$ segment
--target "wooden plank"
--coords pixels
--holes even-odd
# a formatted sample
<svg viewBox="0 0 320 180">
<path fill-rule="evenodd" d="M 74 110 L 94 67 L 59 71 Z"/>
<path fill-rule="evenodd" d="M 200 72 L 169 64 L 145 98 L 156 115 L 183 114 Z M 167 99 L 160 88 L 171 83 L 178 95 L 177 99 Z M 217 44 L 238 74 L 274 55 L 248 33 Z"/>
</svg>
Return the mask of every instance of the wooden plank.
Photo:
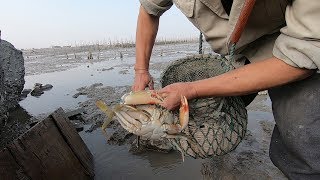
<svg viewBox="0 0 320 180">
<path fill-rule="evenodd" d="M 94 176 L 94 169 L 93 158 L 91 153 L 83 141 L 70 121 L 66 116 L 65 113 L 62 108 L 60 108 L 57 110 L 51 115 L 55 121 L 59 129 L 65 140 L 68 144 L 86 171 L 87 174 L 92 177 Z"/>
<path fill-rule="evenodd" d="M 8 150 L 7 147 L 0 152 L 0 175 L 1 179 L 11 180 L 18 179 L 17 174 L 16 174 L 19 170 L 19 166 L 15 161 L 11 154 Z"/>
<path fill-rule="evenodd" d="M 9 151 L 19 165 L 28 176 L 32 179 L 87 179 L 91 178 L 85 173 L 84 167 L 80 164 L 78 159 L 75 155 L 72 150 L 66 142 L 64 138 L 61 134 L 53 119 L 49 117 L 38 124 L 28 131 L 22 136 L 15 140 L 14 140 L 12 144 L 8 146 Z"/>
</svg>

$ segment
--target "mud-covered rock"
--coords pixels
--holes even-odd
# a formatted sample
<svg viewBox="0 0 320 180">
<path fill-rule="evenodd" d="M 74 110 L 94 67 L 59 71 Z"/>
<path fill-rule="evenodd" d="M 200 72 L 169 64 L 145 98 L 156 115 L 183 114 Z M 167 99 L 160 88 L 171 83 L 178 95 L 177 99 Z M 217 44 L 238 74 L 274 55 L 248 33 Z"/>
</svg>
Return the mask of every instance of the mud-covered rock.
<svg viewBox="0 0 320 180">
<path fill-rule="evenodd" d="M 33 90 L 32 90 L 30 94 L 32 95 L 30 96 L 36 96 L 36 97 L 40 96 L 44 93 L 41 88 L 42 87 L 36 86 L 35 86 Z"/>
<path fill-rule="evenodd" d="M 47 91 L 53 88 L 54 87 L 50 84 L 42 85 L 44 84 L 39 83 L 35 83 L 34 87 L 30 94 L 32 95 L 30 96 L 34 96 L 38 97 L 42 95 L 43 93 L 44 95 L 44 91 Z"/>
<path fill-rule="evenodd" d="M 24 89 L 21 93 L 21 100 L 25 99 L 28 95 L 28 93 L 29 95 L 32 90 L 33 89 Z"/>
<path fill-rule="evenodd" d="M 52 89 L 53 87 L 54 86 L 50 84 L 46 84 L 46 85 L 41 86 L 42 91 L 47 91 Z"/>
<path fill-rule="evenodd" d="M 0 127 L 7 118 L 5 115 L 5 114 L 7 110 L 8 109 L 4 106 L 5 96 L 4 98 L 5 94 L 4 91 L 5 93 L 5 91 L 3 87 L 4 87 L 4 73 L 2 69 L 2 59 L 0 62 Z"/>
<path fill-rule="evenodd" d="M 25 81 L 24 78 L 25 73 L 24 62 L 23 56 L 21 51 L 16 49 L 13 45 L 8 42 L 4 40 L 0 40 L 0 123 L 4 124 L 3 123 L 7 118 L 7 112 L 17 106 L 20 99 L 21 92 L 23 89 Z"/>
<path fill-rule="evenodd" d="M 33 124 L 30 123 L 31 115 L 24 109 L 18 105 L 14 108 L 15 109 L 10 110 L 10 114 L 7 119 L 5 124 L 3 127 L 0 131 L 0 150 L 2 149 L 8 144 L 31 128 Z"/>
</svg>

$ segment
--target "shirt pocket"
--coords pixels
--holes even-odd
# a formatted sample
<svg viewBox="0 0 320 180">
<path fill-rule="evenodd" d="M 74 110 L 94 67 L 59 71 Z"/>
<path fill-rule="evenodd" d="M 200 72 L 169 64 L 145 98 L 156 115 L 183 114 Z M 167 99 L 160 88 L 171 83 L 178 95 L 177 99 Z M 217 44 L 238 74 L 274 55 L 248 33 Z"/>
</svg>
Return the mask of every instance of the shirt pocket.
<svg viewBox="0 0 320 180">
<path fill-rule="evenodd" d="M 201 2 L 206 6 L 213 12 L 220 17 L 226 19 L 228 19 L 228 16 L 221 2 L 221 0 L 200 0 L 200 2 Z"/>
<path fill-rule="evenodd" d="M 177 7 L 178 8 L 181 10 L 184 15 L 190 18 L 194 15 L 194 12 L 195 0 L 173 0 L 173 1 Z"/>
</svg>

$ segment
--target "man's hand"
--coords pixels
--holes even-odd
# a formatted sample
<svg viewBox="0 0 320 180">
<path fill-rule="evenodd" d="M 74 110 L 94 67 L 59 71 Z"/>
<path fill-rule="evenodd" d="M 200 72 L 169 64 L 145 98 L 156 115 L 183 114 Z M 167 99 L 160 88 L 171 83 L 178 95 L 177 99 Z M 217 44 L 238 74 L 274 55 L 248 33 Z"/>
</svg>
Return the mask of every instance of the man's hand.
<svg viewBox="0 0 320 180">
<path fill-rule="evenodd" d="M 159 17 L 152 15 L 148 14 L 148 13 L 141 5 L 140 8 L 137 25 L 136 38 L 136 53 L 135 74 L 135 78 L 134 83 L 132 87 L 132 91 L 137 91 L 144 90 L 147 86 L 151 89 L 153 89 L 153 83 L 152 78 L 148 70 L 149 68 L 149 63 L 153 46 L 154 46 L 155 39 L 157 34 L 159 23 Z"/>
<path fill-rule="evenodd" d="M 146 70 L 136 70 L 135 72 L 135 76 L 134 83 L 132 87 L 132 91 L 138 91 L 143 90 L 147 87 L 152 90 L 154 89 L 154 85 L 152 77 L 148 71 Z"/>
<path fill-rule="evenodd" d="M 191 99 L 197 97 L 197 93 L 193 87 L 192 88 L 191 83 L 185 82 L 187 83 L 175 83 L 167 86 L 162 89 L 161 89 L 157 92 L 164 98 L 164 102 L 161 105 L 166 108 L 170 110 L 172 110 L 176 108 L 180 105 L 181 99 L 181 95 L 186 96 L 187 99 Z"/>
</svg>

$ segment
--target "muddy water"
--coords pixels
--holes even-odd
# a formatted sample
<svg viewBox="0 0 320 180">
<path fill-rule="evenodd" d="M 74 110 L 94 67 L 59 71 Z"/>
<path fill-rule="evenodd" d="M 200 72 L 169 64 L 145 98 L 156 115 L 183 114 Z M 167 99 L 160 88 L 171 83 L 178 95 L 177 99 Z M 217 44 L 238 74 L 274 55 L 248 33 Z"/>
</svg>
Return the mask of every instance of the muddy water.
<svg viewBox="0 0 320 180">
<path fill-rule="evenodd" d="M 108 145 L 105 136 L 100 129 L 90 133 L 81 132 L 80 134 L 90 150 L 94 157 L 95 165 L 95 179 L 99 180 L 108 179 L 139 179 L 143 178 L 152 179 L 164 179 L 168 178 L 181 179 L 201 179 L 201 165 L 204 160 L 197 160 L 190 158 L 186 158 L 184 163 L 182 162 L 181 155 L 177 152 L 168 153 L 152 152 L 153 151 L 136 154 L 129 152 L 130 147 L 126 146 Z"/>
<path fill-rule="evenodd" d="M 248 126 L 250 137 L 243 141 L 237 149 L 224 157 L 220 158 L 204 159 L 195 159 L 188 157 L 182 163 L 181 155 L 177 152 L 163 153 L 150 151 L 138 154 L 131 153 L 128 146 L 116 146 L 107 144 L 105 140 L 109 137 L 99 129 L 91 133 L 81 132 L 81 136 L 94 156 L 95 166 L 95 179 L 99 180 L 108 179 L 139 179 L 143 178 L 152 179 L 167 179 L 165 178 L 191 180 L 200 179 L 286 179 L 272 164 L 268 157 L 268 144 L 270 133 L 266 132 L 266 129 L 271 130 L 273 121 L 272 113 L 258 110 L 249 110 L 249 121 Z M 266 96 L 257 99 L 262 105 L 270 107 L 270 99 Z M 112 134 L 112 130 L 108 128 L 107 132 Z M 269 128 L 260 124 L 266 124 L 270 126 Z"/>
<path fill-rule="evenodd" d="M 195 159 L 188 157 L 186 157 L 183 163 L 179 152 L 162 153 L 158 152 L 147 152 L 139 154 L 134 154 L 129 151 L 129 146 L 116 146 L 107 144 L 107 136 L 99 128 L 91 133 L 81 132 L 80 134 L 90 150 L 94 157 L 95 167 L 95 179 L 99 180 L 108 179 L 139 179 L 143 178 L 152 179 L 164 179 L 168 178 L 175 179 L 193 180 L 198 179 L 210 179 L 214 178 L 214 174 L 209 175 L 205 173 L 207 170 L 206 165 L 211 163 L 209 159 Z M 266 119 L 268 121 L 272 122 L 272 114 L 258 111 L 249 111 L 249 128 L 256 136 L 261 136 L 262 128 L 256 119 L 262 120 Z M 224 177 L 230 177 L 236 178 L 240 172 L 236 171 L 232 168 L 228 170 L 231 167 L 226 166 L 226 161 L 215 161 L 216 168 L 220 168 L 220 172 L 223 172 L 219 178 Z M 251 174 L 257 174 L 264 175 L 256 179 L 268 179 L 273 178 L 265 172 L 271 169 L 262 169 L 264 168 L 262 163 L 259 164 L 260 168 L 256 167 L 252 164 L 248 166 L 252 165 Z M 255 179 L 257 178 L 247 176 L 243 176 L 243 178 Z M 273 177 L 275 179 L 282 179 L 279 177 Z M 108 129 L 109 133 L 112 133 L 112 130 Z M 242 169 L 245 171 L 251 171 L 248 169 Z M 212 171 L 211 166 L 208 171 Z M 240 169 L 245 168 L 239 166 Z M 261 159 L 266 159 L 262 157 Z"/>
<path fill-rule="evenodd" d="M 71 97 L 77 92 L 78 87 L 89 86 L 95 83 L 102 83 L 106 86 L 118 86 L 131 85 L 133 81 L 133 65 L 135 58 L 133 57 L 129 57 L 122 60 L 117 59 L 104 61 L 96 63 L 86 63 L 78 67 L 64 71 L 47 73 L 38 75 L 25 76 L 26 83 L 24 89 L 32 89 L 35 83 L 52 84 L 53 88 L 51 90 L 47 91 L 40 97 L 34 97 L 29 94 L 27 98 L 21 101 L 20 105 L 28 111 L 32 115 L 38 115 L 42 113 L 48 113 L 53 111 L 60 107 L 67 109 L 72 109 L 77 108 L 78 104 L 86 100 L 86 96 L 80 96 L 76 98 Z M 164 63 L 187 56 L 185 53 L 178 53 L 165 58 L 163 57 L 154 57 L 151 67 L 154 63 L 155 67 L 159 62 Z M 159 77 L 160 71 L 156 70 L 151 70 L 151 74 L 155 77 Z"/>
</svg>

